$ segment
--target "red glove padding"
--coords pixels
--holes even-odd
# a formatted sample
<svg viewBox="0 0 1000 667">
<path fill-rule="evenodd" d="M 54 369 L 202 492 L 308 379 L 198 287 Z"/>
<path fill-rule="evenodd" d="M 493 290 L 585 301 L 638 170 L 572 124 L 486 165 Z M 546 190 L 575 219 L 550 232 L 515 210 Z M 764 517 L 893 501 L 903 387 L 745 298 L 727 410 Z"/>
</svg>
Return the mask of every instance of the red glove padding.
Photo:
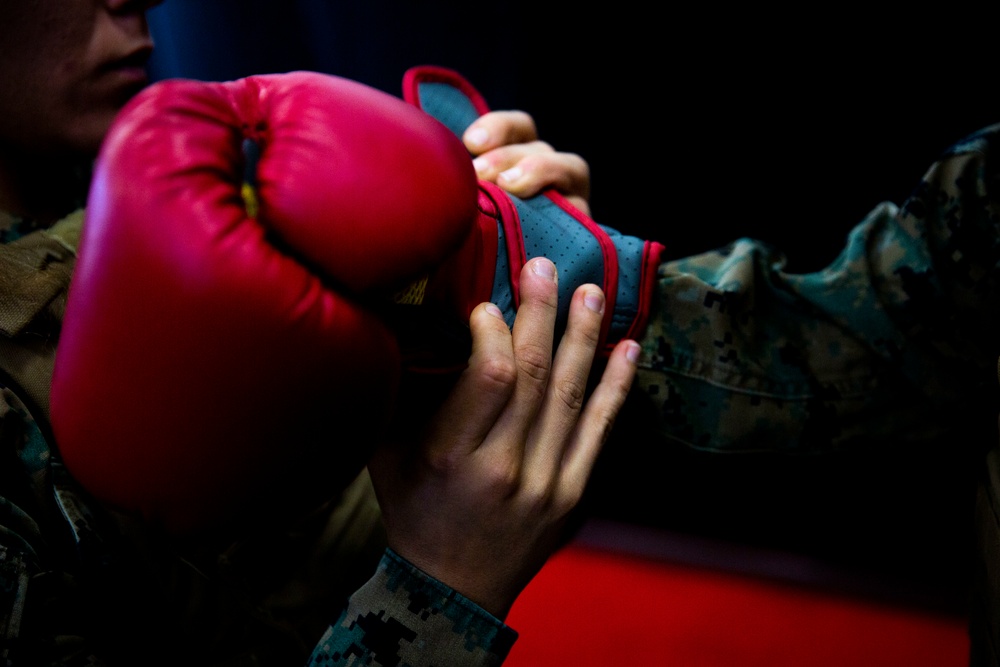
<svg viewBox="0 0 1000 667">
<path fill-rule="evenodd" d="M 53 429 L 65 465 L 91 494 L 119 508 L 139 512 L 174 533 L 189 534 L 268 508 L 289 509 L 332 496 L 362 469 L 392 404 L 400 367 L 398 344 L 372 309 L 454 249 L 474 218 L 478 188 L 468 154 L 456 137 L 436 121 L 401 100 L 352 81 L 318 73 L 299 72 L 216 83 L 177 80 L 154 84 L 130 102 L 117 118 L 98 158 L 56 363 L 51 399 Z M 245 138 L 253 141 L 261 152 L 252 175 L 260 210 L 254 218 L 241 195 Z M 421 234 L 396 233 L 419 225 Z"/>
</svg>

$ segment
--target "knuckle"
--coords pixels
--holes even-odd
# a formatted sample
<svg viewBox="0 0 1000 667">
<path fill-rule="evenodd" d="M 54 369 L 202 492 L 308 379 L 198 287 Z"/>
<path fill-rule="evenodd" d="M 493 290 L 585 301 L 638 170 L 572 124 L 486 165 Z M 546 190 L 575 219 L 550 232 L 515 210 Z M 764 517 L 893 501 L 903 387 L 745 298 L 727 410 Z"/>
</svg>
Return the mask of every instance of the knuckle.
<svg viewBox="0 0 1000 667">
<path fill-rule="evenodd" d="M 600 341 L 600 337 L 601 317 L 595 313 L 593 317 L 589 317 L 592 312 L 588 310 L 586 313 L 588 317 L 582 317 L 580 323 L 574 322 L 576 325 L 569 333 L 574 344 L 590 349 L 595 349 Z"/>
<path fill-rule="evenodd" d="M 551 362 L 551 355 L 548 349 L 540 345 L 527 343 L 519 346 L 517 353 L 517 365 L 520 373 L 539 383 L 547 383 Z"/>
<path fill-rule="evenodd" d="M 582 491 L 574 491 L 561 494 L 550 501 L 550 511 L 556 518 L 563 518 L 569 515 L 575 509 L 582 499 Z"/>
<path fill-rule="evenodd" d="M 520 503 L 524 511 L 530 515 L 535 516 L 543 516 L 551 513 L 553 506 L 555 494 L 551 484 L 533 484 L 522 489 L 520 497 Z"/>
<path fill-rule="evenodd" d="M 599 414 L 603 416 L 608 423 L 608 429 L 610 429 L 617 417 L 619 411 L 628 398 L 632 388 L 632 383 L 630 379 L 626 378 L 616 378 L 613 380 L 602 380 L 598 388 L 603 394 L 601 402 L 599 405 L 600 409 Z"/>
<path fill-rule="evenodd" d="M 586 361 L 592 360 L 594 351 L 599 347 L 602 319 L 600 314 L 581 307 L 577 309 L 571 310 L 567 329 L 560 344 L 560 349 L 572 349 L 586 355 Z M 584 359 L 579 359 L 575 362 L 578 366 L 584 364 Z"/>
<path fill-rule="evenodd" d="M 476 166 L 481 170 L 479 171 L 488 173 L 488 172 L 497 170 L 497 165 L 498 155 L 496 151 L 498 149 L 494 149 L 480 154 L 476 158 Z"/>
<path fill-rule="evenodd" d="M 447 448 L 424 454 L 425 463 L 433 471 L 442 476 L 446 476 L 459 468 L 462 458 L 457 451 L 451 448 Z"/>
<path fill-rule="evenodd" d="M 589 164 L 581 155 L 574 153 L 566 153 L 567 158 L 576 171 L 585 177 L 589 177 Z"/>
<path fill-rule="evenodd" d="M 544 173 L 548 168 L 546 157 L 535 153 L 528 152 L 523 154 L 517 162 L 517 166 L 524 172 L 528 174 L 535 174 Z"/>
<path fill-rule="evenodd" d="M 577 378 L 560 379 L 553 383 L 553 391 L 556 397 L 569 411 L 576 412 L 582 409 L 586 394 L 586 389 Z"/>
<path fill-rule="evenodd" d="M 486 484 L 493 494 L 502 497 L 509 497 L 520 490 L 520 484 L 521 470 L 520 459 L 512 455 L 494 457 L 484 468 L 482 473 Z"/>
<path fill-rule="evenodd" d="M 476 372 L 481 390 L 494 394 L 505 394 L 514 389 L 518 376 L 518 367 L 514 360 L 508 357 L 491 356 L 480 363 L 476 366 Z"/>
<path fill-rule="evenodd" d="M 537 128 L 534 119 L 529 113 L 521 110 L 511 110 L 509 117 L 513 126 L 519 129 L 520 133 L 525 136 L 534 137 L 538 137 Z"/>
<path fill-rule="evenodd" d="M 614 412 L 606 412 L 596 415 L 592 425 L 592 432 L 597 442 L 602 443 L 607 442 L 612 432 L 615 420 L 615 416 Z"/>
</svg>

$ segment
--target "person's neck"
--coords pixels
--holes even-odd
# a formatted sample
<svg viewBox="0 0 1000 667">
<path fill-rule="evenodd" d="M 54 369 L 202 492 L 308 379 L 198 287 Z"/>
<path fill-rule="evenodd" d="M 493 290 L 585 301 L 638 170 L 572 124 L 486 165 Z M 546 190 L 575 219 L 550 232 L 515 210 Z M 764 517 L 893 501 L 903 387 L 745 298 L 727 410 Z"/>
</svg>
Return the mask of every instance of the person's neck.
<svg viewBox="0 0 1000 667">
<path fill-rule="evenodd" d="M 16 217 L 33 220 L 43 226 L 52 224 L 72 211 L 82 199 L 86 185 L 86 171 L 89 167 L 89 159 L 77 156 L 28 155 L 23 152 L 0 150 L 0 210 Z"/>
</svg>

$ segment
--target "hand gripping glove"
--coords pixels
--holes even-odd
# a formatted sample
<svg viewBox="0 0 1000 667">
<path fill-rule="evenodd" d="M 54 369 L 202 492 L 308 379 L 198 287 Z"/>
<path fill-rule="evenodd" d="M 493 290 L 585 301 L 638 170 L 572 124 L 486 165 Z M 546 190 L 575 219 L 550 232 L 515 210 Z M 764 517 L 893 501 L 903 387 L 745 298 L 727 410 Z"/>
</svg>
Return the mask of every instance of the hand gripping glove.
<svg viewBox="0 0 1000 667">
<path fill-rule="evenodd" d="M 490 300 L 502 309 L 508 324 L 512 326 L 519 301 L 518 276 L 526 260 L 543 255 L 554 261 L 559 271 L 559 304 L 557 336 L 564 330 L 573 291 L 583 283 L 595 283 L 604 289 L 607 307 L 598 350 L 606 356 L 621 339 L 640 337 L 647 323 L 655 286 L 657 268 L 664 247 L 659 243 L 628 236 L 594 221 L 553 190 L 523 200 L 488 182 L 479 181 L 479 215 L 460 249 L 402 298 L 396 329 L 404 331 L 406 365 L 413 370 L 440 370 L 461 365 L 467 357 L 468 346 L 456 344 L 468 336 L 441 323 L 466 320 L 476 304 Z M 444 123 L 458 138 L 475 119 L 490 109 L 481 94 L 457 72 L 442 67 L 420 66 L 404 73 L 403 98 Z M 452 318 L 442 318 L 440 313 L 452 310 Z"/>
<path fill-rule="evenodd" d="M 175 80 L 152 85 L 130 102 L 117 117 L 98 158 L 56 361 L 51 397 L 54 434 L 65 465 L 92 495 L 118 508 L 139 513 L 176 534 L 192 534 L 268 508 L 295 507 L 334 495 L 361 470 L 394 399 L 400 368 L 399 344 L 372 309 L 450 254 L 464 238 L 476 207 L 476 178 L 463 145 L 438 122 L 398 98 L 334 76 L 297 72 L 216 83 Z M 420 225 L 420 235 L 398 233 Z"/>
</svg>

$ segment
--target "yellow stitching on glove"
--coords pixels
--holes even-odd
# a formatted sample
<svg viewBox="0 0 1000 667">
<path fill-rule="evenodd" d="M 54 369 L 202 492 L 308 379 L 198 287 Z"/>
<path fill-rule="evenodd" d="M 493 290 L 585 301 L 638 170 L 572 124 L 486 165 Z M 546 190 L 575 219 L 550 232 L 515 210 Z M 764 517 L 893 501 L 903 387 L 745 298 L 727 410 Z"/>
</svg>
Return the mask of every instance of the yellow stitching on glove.
<svg viewBox="0 0 1000 667">
<path fill-rule="evenodd" d="M 402 305 L 421 305 L 424 300 L 428 278 L 424 277 L 416 281 L 407 287 L 402 289 L 394 295 L 394 303 Z"/>
<path fill-rule="evenodd" d="M 241 189 L 241 194 L 248 216 L 252 218 L 256 218 L 259 210 L 259 202 L 256 190 L 250 183 L 243 182 Z"/>
</svg>

